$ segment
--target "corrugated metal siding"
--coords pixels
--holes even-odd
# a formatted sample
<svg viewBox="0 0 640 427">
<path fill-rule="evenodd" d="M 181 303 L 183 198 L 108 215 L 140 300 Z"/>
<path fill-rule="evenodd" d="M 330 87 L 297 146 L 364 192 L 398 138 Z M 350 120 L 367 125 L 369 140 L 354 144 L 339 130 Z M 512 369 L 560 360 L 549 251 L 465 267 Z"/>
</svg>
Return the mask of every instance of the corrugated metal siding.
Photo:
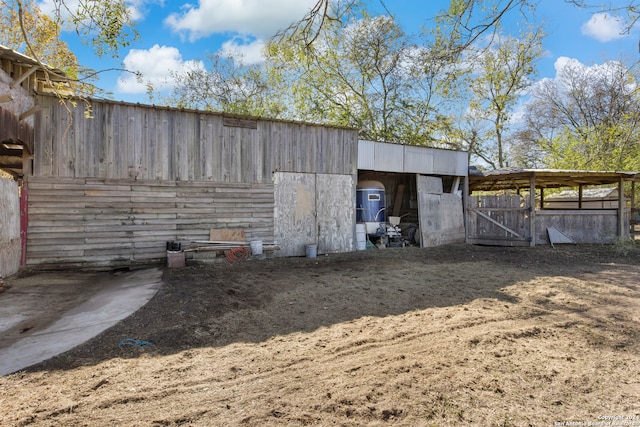
<svg viewBox="0 0 640 427">
<path fill-rule="evenodd" d="M 392 144 L 378 143 L 375 148 L 375 170 L 390 172 L 404 172 L 404 159 L 403 146 Z"/>
<path fill-rule="evenodd" d="M 468 160 L 467 153 L 447 150 L 442 150 L 434 149 L 433 173 L 440 175 L 467 176 L 468 171 Z"/>
<path fill-rule="evenodd" d="M 358 169 L 367 170 L 375 170 L 375 149 L 376 143 L 372 141 L 359 140 L 358 143 L 358 161 L 357 165 Z"/>
<path fill-rule="evenodd" d="M 466 152 L 439 149 L 435 148 L 393 144 L 360 140 L 358 144 L 358 170 L 371 170 L 387 172 L 412 173 L 431 175 L 460 176 L 467 176 L 468 170 L 468 157 Z"/>
<path fill-rule="evenodd" d="M 434 170 L 434 150 L 430 148 L 411 146 L 407 146 L 404 151 L 405 163 L 405 172 L 427 174 L 432 174 Z"/>
</svg>

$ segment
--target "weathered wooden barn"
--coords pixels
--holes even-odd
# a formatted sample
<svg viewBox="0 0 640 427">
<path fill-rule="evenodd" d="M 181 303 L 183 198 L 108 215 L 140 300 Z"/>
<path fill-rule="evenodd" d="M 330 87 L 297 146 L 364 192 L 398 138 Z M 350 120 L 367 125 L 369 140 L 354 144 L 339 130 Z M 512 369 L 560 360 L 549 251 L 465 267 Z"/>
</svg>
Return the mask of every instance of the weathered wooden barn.
<svg viewBox="0 0 640 427">
<path fill-rule="evenodd" d="M 277 241 L 280 256 L 304 256 L 306 244 L 315 243 L 319 253 L 354 251 L 356 184 L 364 176 L 385 180 L 393 192 L 392 203 L 421 225 L 425 246 L 464 240 L 462 188 L 467 172 L 467 153 L 360 141 L 357 129 L 184 110 L 95 99 L 73 106 L 42 89 L 41 65 L 24 56 L 3 48 L 0 77 L 0 111 L 2 115 L 0 169 L 9 171 L 20 184 L 20 211 L 8 204 L 19 229 L 6 237 L 14 248 L 2 257 L 11 258 L 10 266 L 0 273 L 7 276 L 14 268 L 17 249 L 21 265 L 107 266 L 164 261 L 167 241 L 189 242 L 208 239 L 210 229 L 243 230 L 246 240 Z M 402 184 L 407 191 L 397 192 Z"/>
</svg>

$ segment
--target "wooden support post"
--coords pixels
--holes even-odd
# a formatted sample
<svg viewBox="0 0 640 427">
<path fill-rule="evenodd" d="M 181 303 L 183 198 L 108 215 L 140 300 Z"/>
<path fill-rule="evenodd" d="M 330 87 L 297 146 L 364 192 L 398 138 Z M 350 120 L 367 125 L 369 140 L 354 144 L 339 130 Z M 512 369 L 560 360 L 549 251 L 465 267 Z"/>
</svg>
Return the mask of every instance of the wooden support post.
<svg viewBox="0 0 640 427">
<path fill-rule="evenodd" d="M 621 238 L 625 236 L 624 229 L 624 213 L 626 205 L 625 201 L 624 192 L 624 181 L 622 177 L 620 177 L 618 187 L 619 198 L 618 201 L 618 236 Z"/>
<path fill-rule="evenodd" d="M 470 200 L 469 202 L 470 197 L 469 190 L 469 179 L 468 173 L 464 180 L 463 200 L 464 214 L 463 219 L 464 217 L 465 237 L 465 242 L 469 244 L 469 206 Z"/>
<path fill-rule="evenodd" d="M 535 187 L 536 174 L 532 173 L 530 180 L 530 192 L 529 196 L 530 210 L 530 247 L 535 247 L 536 243 L 536 226 L 535 228 L 536 220 L 536 210 L 535 195 L 536 185 Z"/>
<path fill-rule="evenodd" d="M 32 115 L 42 110 L 42 106 L 37 104 L 25 111 L 19 116 L 19 120 L 23 120 Z"/>
<path fill-rule="evenodd" d="M 635 231 L 636 226 L 634 218 L 635 206 L 635 180 L 631 182 L 631 202 L 629 222 L 630 222 L 630 234 L 632 239 L 635 240 L 636 230 Z"/>
<path fill-rule="evenodd" d="M 19 85 L 30 76 L 34 73 L 40 68 L 38 65 L 34 65 L 26 72 L 16 80 L 10 85 L 10 88 L 13 89 Z"/>
<path fill-rule="evenodd" d="M 582 209 L 583 193 L 583 185 L 579 185 L 578 192 L 578 209 Z"/>
</svg>

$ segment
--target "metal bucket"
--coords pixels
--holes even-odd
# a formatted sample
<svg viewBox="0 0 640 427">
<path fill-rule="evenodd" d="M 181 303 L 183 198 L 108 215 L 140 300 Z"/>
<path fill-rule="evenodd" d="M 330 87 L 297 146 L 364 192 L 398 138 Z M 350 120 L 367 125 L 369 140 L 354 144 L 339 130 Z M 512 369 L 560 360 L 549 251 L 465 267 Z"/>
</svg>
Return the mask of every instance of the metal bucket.
<svg viewBox="0 0 640 427">
<path fill-rule="evenodd" d="M 316 258 L 317 254 L 317 244 L 307 244 L 306 247 L 306 257 L 309 258 Z"/>
<path fill-rule="evenodd" d="M 367 234 L 366 226 L 363 222 L 362 224 L 356 224 L 356 249 L 359 250 L 365 250 L 366 248 Z"/>
<path fill-rule="evenodd" d="M 252 255 L 259 255 L 263 254 L 263 243 L 260 239 L 256 241 L 251 241 L 250 244 Z"/>
</svg>

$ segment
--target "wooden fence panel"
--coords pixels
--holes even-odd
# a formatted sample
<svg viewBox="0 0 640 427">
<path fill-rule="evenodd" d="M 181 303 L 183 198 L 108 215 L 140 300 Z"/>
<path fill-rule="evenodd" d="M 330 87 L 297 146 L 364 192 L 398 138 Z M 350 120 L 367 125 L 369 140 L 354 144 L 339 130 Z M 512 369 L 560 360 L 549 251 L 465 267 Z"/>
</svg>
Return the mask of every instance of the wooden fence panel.
<svg viewBox="0 0 640 427">
<path fill-rule="evenodd" d="M 528 245 L 530 237 L 529 212 L 522 205 L 522 198 L 518 195 L 484 195 L 469 197 L 468 235 L 471 243 L 481 243 L 501 245 Z"/>
</svg>

